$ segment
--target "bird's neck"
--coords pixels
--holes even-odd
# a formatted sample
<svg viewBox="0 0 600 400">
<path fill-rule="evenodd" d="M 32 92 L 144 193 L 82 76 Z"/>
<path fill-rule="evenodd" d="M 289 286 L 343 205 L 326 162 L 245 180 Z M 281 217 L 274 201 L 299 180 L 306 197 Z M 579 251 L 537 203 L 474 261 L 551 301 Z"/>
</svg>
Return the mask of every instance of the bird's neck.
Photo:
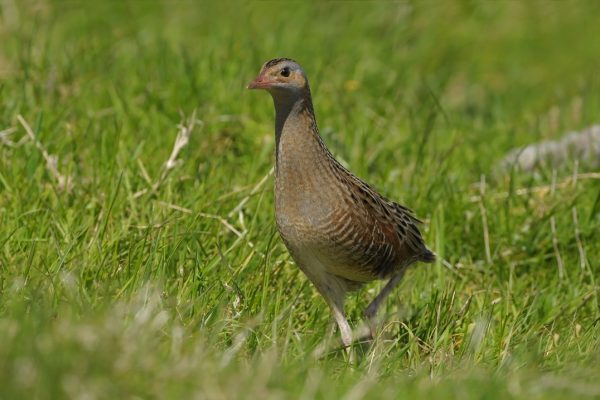
<svg viewBox="0 0 600 400">
<path fill-rule="evenodd" d="M 314 150 L 320 150 L 324 145 L 319 135 L 313 108 L 310 92 L 302 95 L 285 97 L 274 97 L 274 101 L 276 113 L 275 125 L 276 141 L 276 162 L 278 166 L 284 158 L 291 162 L 295 154 L 301 155 L 303 153 L 310 152 Z"/>
</svg>

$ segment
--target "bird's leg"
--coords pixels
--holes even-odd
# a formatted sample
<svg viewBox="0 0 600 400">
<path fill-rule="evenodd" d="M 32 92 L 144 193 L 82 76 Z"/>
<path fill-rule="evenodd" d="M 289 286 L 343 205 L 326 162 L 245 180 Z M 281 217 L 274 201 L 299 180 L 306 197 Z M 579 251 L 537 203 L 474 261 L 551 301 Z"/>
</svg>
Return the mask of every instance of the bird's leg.
<svg viewBox="0 0 600 400">
<path fill-rule="evenodd" d="M 322 274 L 314 274 L 315 268 L 306 268 L 302 270 L 313 283 L 318 291 L 325 300 L 329 307 L 332 315 L 339 328 L 342 341 L 344 348 L 348 349 L 351 345 L 353 340 L 352 330 L 344 314 L 343 308 L 346 290 L 338 278 L 326 273 Z"/>
<path fill-rule="evenodd" d="M 371 333 L 371 337 L 375 339 L 376 328 L 376 324 L 375 317 L 379 308 L 381 304 L 398 284 L 401 280 L 405 272 L 406 268 L 402 268 L 393 276 L 366 309 L 364 313 L 366 319 Z"/>
<path fill-rule="evenodd" d="M 353 340 L 352 335 L 352 331 L 350 326 L 344 314 L 343 309 L 343 300 L 337 301 L 332 299 L 327 301 L 330 308 L 333 316 L 339 328 L 342 341 L 344 348 L 348 349 L 351 345 Z"/>
<path fill-rule="evenodd" d="M 339 328 L 342 341 L 345 352 L 348 358 L 348 362 L 352 365 L 356 364 L 356 354 L 353 350 L 352 345 L 353 341 L 353 337 L 352 330 L 344 314 L 343 309 L 343 296 L 342 299 L 338 301 L 327 300 L 335 320 Z"/>
</svg>

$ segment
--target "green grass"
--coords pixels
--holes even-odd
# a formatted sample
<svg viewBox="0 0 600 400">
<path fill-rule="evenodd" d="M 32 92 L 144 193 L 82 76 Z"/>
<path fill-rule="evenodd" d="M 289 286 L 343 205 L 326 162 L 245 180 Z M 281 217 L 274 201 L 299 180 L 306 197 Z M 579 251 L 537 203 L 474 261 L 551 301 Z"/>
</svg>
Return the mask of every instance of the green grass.
<svg viewBox="0 0 600 400">
<path fill-rule="evenodd" d="M 299 2 L 215 3 L 122 1 L 96 2 L 22 1 L 0 0 L 0 180 L 0 398 L 307 398 L 479 398 L 483 399 L 600 397 L 600 290 L 600 180 L 588 178 L 590 169 L 571 162 L 555 170 L 542 166 L 533 172 L 499 171 L 494 167 L 511 148 L 600 123 L 600 11 L 599 2 L 336 2 L 317 4 Z M 293 264 L 274 227 L 272 177 L 262 181 L 273 165 L 273 109 L 268 95 L 244 90 L 264 61 L 277 56 L 297 58 L 310 76 L 320 129 L 331 150 L 355 172 L 390 197 L 409 205 L 427 222 L 423 231 L 428 243 L 449 265 L 415 266 L 387 302 L 381 338 L 351 366 L 339 351 L 315 358 L 314 352 L 327 338 L 331 323 L 326 305 Z M 195 109 L 198 122 L 177 166 L 151 191 L 164 170 L 182 119 L 189 120 Z M 353 326 L 360 326 L 362 311 L 381 282 L 350 296 L 346 307 Z M 58 157 L 57 170 L 71 182 L 61 186 L 19 119 L 20 115 L 49 154 Z"/>
</svg>

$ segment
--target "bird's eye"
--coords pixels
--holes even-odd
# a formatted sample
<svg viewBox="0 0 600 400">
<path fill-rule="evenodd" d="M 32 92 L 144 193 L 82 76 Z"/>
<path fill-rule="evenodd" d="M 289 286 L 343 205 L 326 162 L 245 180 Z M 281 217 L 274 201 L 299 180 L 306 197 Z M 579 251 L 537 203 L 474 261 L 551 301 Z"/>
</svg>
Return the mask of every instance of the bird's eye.
<svg viewBox="0 0 600 400">
<path fill-rule="evenodd" d="M 284 77 L 289 77 L 290 75 L 290 69 L 289 67 L 285 67 L 281 70 L 280 74 Z"/>
</svg>

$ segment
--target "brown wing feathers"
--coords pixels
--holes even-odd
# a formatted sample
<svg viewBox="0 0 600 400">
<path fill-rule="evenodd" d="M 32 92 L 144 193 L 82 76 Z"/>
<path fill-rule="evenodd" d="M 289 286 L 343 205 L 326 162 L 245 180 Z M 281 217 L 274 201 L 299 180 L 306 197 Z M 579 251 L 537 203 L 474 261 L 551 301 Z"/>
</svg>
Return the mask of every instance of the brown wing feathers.
<svg viewBox="0 0 600 400">
<path fill-rule="evenodd" d="M 390 276 L 395 271 L 417 261 L 431 262 L 436 258 L 426 247 L 417 225 L 422 222 L 413 215 L 411 210 L 399 204 L 389 201 L 381 196 L 369 185 L 360 179 L 336 162 L 336 168 L 343 185 L 347 186 L 350 195 L 355 204 L 360 204 L 362 218 L 356 214 L 353 219 L 369 228 L 363 230 L 363 234 L 358 236 L 352 246 L 356 250 L 353 258 L 362 268 L 370 270 L 373 275 L 382 278 Z"/>
</svg>

